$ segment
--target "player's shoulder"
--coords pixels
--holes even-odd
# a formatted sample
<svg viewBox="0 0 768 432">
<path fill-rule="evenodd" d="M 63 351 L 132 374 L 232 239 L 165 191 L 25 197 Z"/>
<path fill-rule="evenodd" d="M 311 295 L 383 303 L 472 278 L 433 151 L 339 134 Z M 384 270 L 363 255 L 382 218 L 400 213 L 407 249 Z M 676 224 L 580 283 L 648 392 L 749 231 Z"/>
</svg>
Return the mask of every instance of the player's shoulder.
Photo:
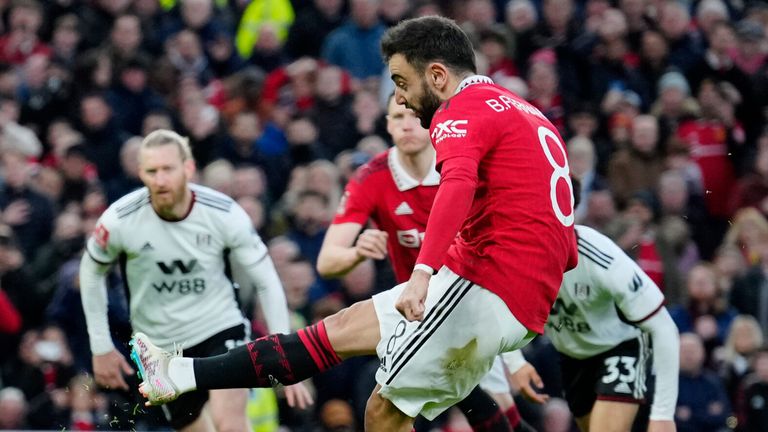
<svg viewBox="0 0 768 432">
<path fill-rule="evenodd" d="M 110 205 L 105 213 L 105 217 L 112 217 L 116 219 L 123 219 L 137 212 L 146 206 L 150 205 L 150 196 L 148 188 L 142 187 L 125 195 Z"/>
<path fill-rule="evenodd" d="M 575 227 L 580 264 L 587 264 L 599 267 L 606 270 L 614 263 L 614 261 L 622 255 L 620 248 L 609 238 L 591 227 L 580 225 L 576 225 Z"/>
<path fill-rule="evenodd" d="M 482 83 L 469 86 L 442 104 L 435 117 L 440 120 L 458 115 L 463 115 L 475 121 L 498 121 L 498 115 L 503 114 L 503 122 L 507 124 L 517 118 L 522 119 L 529 116 L 542 120 L 546 119 L 543 113 L 524 99 L 510 91 L 498 85 L 489 83 Z"/>
<path fill-rule="evenodd" d="M 203 206 L 208 209 L 223 211 L 228 213 L 236 204 L 232 198 L 225 194 L 205 186 L 197 184 L 191 183 L 189 185 L 195 197 L 195 203 L 201 204 Z"/>
<path fill-rule="evenodd" d="M 389 171 L 388 158 L 391 149 L 385 150 L 387 151 L 382 152 L 375 156 L 369 161 L 357 169 L 354 176 L 355 181 L 361 184 L 371 181 L 382 175 L 386 175 Z"/>
</svg>

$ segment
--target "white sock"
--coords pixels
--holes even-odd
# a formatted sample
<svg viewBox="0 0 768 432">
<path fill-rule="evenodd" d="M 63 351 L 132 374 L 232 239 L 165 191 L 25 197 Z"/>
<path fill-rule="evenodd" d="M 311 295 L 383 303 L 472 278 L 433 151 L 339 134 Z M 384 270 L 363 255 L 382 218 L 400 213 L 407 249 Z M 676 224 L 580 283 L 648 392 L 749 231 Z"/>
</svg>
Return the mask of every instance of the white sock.
<svg viewBox="0 0 768 432">
<path fill-rule="evenodd" d="M 196 389 L 196 382 L 194 373 L 193 358 L 183 357 L 177 357 L 171 359 L 168 366 L 168 376 L 180 393 L 188 392 Z"/>
</svg>

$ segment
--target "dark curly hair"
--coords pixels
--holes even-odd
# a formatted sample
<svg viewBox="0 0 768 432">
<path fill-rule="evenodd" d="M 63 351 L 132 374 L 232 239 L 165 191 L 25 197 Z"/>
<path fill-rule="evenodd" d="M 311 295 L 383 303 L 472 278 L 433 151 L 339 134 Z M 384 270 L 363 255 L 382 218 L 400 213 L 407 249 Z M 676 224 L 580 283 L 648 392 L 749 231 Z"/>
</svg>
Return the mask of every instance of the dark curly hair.
<svg viewBox="0 0 768 432">
<path fill-rule="evenodd" d="M 418 71 L 422 72 L 428 63 L 436 61 L 444 64 L 455 73 L 459 74 L 468 72 L 476 73 L 475 56 L 472 43 L 467 35 L 454 21 L 447 18 L 435 16 L 427 16 L 403 21 L 386 32 L 381 41 L 381 49 L 386 62 L 396 54 L 402 54 L 408 62 Z"/>
</svg>

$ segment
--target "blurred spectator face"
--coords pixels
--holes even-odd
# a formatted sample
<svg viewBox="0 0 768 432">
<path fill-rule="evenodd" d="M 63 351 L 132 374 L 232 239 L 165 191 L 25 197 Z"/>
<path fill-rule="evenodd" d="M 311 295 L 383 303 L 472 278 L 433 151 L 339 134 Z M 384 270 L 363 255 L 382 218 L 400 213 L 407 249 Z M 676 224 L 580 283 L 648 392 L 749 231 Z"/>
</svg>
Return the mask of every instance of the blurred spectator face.
<svg viewBox="0 0 768 432">
<path fill-rule="evenodd" d="M 103 88 L 107 88 L 111 84 L 112 76 L 112 61 L 108 56 L 104 55 L 98 58 L 96 66 L 94 70 L 91 78 L 94 84 L 98 87 Z"/>
<path fill-rule="evenodd" d="M 685 333 L 680 336 L 680 372 L 684 374 L 693 376 L 698 375 L 701 370 L 705 356 L 704 348 L 701 339 L 698 335 L 691 333 Z"/>
<path fill-rule="evenodd" d="M 60 160 L 60 168 L 65 178 L 73 180 L 85 180 L 85 174 L 88 161 L 84 155 L 77 152 L 73 152 Z"/>
<path fill-rule="evenodd" d="M 387 115 L 387 130 L 399 151 L 406 155 L 415 155 L 420 153 L 426 149 L 431 143 L 429 135 L 429 131 L 421 126 L 420 121 L 411 110 L 402 105 L 398 104 L 394 97 L 389 99 Z"/>
<path fill-rule="evenodd" d="M 721 277 L 732 278 L 742 273 L 746 267 L 746 263 L 743 255 L 738 247 L 734 246 L 728 246 L 720 249 L 717 253 L 714 263 Z"/>
<path fill-rule="evenodd" d="M 485 29 L 495 24 L 496 12 L 494 4 L 489 0 L 471 0 L 466 3 L 465 15 L 467 20 L 477 29 Z"/>
<path fill-rule="evenodd" d="M 557 92 L 558 80 L 557 73 L 554 66 L 548 63 L 542 62 L 535 62 L 530 66 L 528 83 L 530 92 L 532 97 L 537 97 L 555 94 Z"/>
<path fill-rule="evenodd" d="M 233 177 L 234 169 L 231 163 L 224 159 L 219 159 L 208 164 L 202 171 L 202 183 L 207 186 L 228 196 L 232 196 L 233 184 Z"/>
<path fill-rule="evenodd" d="M 624 14 L 628 21 L 632 22 L 643 17 L 647 6 L 647 0 L 620 0 L 619 5 L 620 9 Z"/>
<path fill-rule="evenodd" d="M 733 342 L 733 348 L 736 353 L 747 355 L 754 352 L 761 347 L 763 339 L 760 327 L 754 319 L 750 317 L 737 317 L 733 322 L 730 331 L 729 339 L 732 338 Z"/>
<path fill-rule="evenodd" d="M 711 50 L 720 55 L 729 55 L 736 47 L 736 37 L 733 29 L 728 24 L 722 23 L 718 23 L 713 28 L 708 38 Z"/>
<path fill-rule="evenodd" d="M 339 181 L 339 173 L 338 169 L 332 162 L 325 160 L 318 160 L 311 163 L 308 168 L 306 180 L 307 189 L 321 194 L 327 197 L 333 196 L 340 188 Z"/>
<path fill-rule="evenodd" d="M 768 382 L 768 352 L 763 351 L 755 355 L 753 362 L 753 368 L 758 378 L 763 382 Z"/>
<path fill-rule="evenodd" d="M 282 44 L 278 36 L 278 32 L 276 26 L 269 23 L 265 23 L 259 28 L 257 41 L 255 47 L 257 51 L 270 53 L 279 51 L 282 47 Z"/>
<path fill-rule="evenodd" d="M 696 265 L 689 273 L 687 281 L 687 288 L 690 299 L 692 300 L 704 302 L 710 302 L 714 300 L 717 294 L 717 290 L 716 277 L 714 271 L 709 267 L 701 265 Z"/>
<path fill-rule="evenodd" d="M 0 95 L 5 96 L 12 98 L 15 97 L 16 93 L 19 83 L 20 79 L 18 74 L 14 68 L 8 67 L 6 70 L 0 71 Z"/>
<path fill-rule="evenodd" d="M 517 33 L 521 33 L 533 28 L 536 24 L 538 19 L 538 15 L 534 6 L 529 0 L 513 0 L 507 4 L 506 15 L 506 23 Z"/>
<path fill-rule="evenodd" d="M 179 55 L 183 60 L 188 62 L 193 61 L 202 55 L 203 52 L 199 37 L 194 32 L 187 30 L 185 30 L 177 34 L 171 49 L 172 50 L 171 54 L 175 53 Z"/>
<path fill-rule="evenodd" d="M 342 0 L 314 0 L 315 7 L 324 15 L 328 17 L 332 17 L 338 15 L 341 11 L 343 5 Z"/>
<path fill-rule="evenodd" d="M 318 130 L 312 120 L 303 117 L 293 120 L 288 124 L 286 132 L 286 137 L 289 143 L 293 145 L 312 144 L 316 142 L 318 138 Z"/>
<path fill-rule="evenodd" d="M 56 51 L 60 53 L 70 53 L 74 52 L 81 38 L 81 34 L 78 30 L 78 21 L 75 15 L 68 15 L 63 17 L 58 21 L 52 37 L 52 43 Z"/>
<path fill-rule="evenodd" d="M 604 226 L 616 217 L 616 210 L 615 203 L 612 196 L 609 191 L 603 190 L 599 191 L 595 191 L 589 194 L 587 213 L 586 219 L 594 226 Z"/>
<path fill-rule="evenodd" d="M 409 2 L 406 0 L 381 0 L 379 11 L 382 17 L 383 17 L 389 22 L 398 22 L 404 18 L 408 11 L 409 7 Z"/>
<path fill-rule="evenodd" d="M 330 102 L 337 100 L 341 96 L 342 90 L 342 70 L 335 66 L 327 66 L 320 69 L 317 74 L 317 78 L 315 86 L 315 92 L 320 99 Z M 369 0 L 358 0 L 364 2 Z"/>
<path fill-rule="evenodd" d="M 310 263 L 306 261 L 299 261 L 285 264 L 280 271 L 280 277 L 285 291 L 288 307 L 292 310 L 297 310 L 303 308 L 307 303 L 308 299 L 309 289 L 315 281 L 315 275 L 312 267 Z"/>
<path fill-rule="evenodd" d="M 382 111 L 376 95 L 368 91 L 361 90 L 357 92 L 356 91 L 352 109 L 353 113 L 359 118 L 357 119 L 364 118 L 373 122 L 380 117 Z"/>
<path fill-rule="evenodd" d="M 569 119 L 569 126 L 570 128 L 576 136 L 591 137 L 596 130 L 598 125 L 597 122 L 597 118 L 592 114 L 588 112 L 579 112 L 571 115 Z"/>
<path fill-rule="evenodd" d="M 120 152 L 120 158 L 121 166 L 126 177 L 135 179 L 139 177 L 139 151 L 142 139 L 141 137 L 132 137 L 123 143 Z"/>
<path fill-rule="evenodd" d="M 97 0 L 98 6 L 102 9 L 110 13 L 111 15 L 116 16 L 126 11 L 131 4 L 131 0 Z"/>
<path fill-rule="evenodd" d="M 142 39 L 142 33 L 139 18 L 134 15 L 123 15 L 114 22 L 110 36 L 111 43 L 120 53 L 132 53 L 138 50 L 140 44 Z"/>
<path fill-rule="evenodd" d="M 29 180 L 31 172 L 31 167 L 27 162 L 22 154 L 8 151 L 1 155 L 4 180 L 7 185 L 14 189 L 23 189 Z"/>
<path fill-rule="evenodd" d="M 573 0 L 545 0 L 543 7 L 543 15 L 545 20 L 549 27 L 556 29 L 565 29 L 571 19 L 573 12 Z"/>
<path fill-rule="evenodd" d="M 355 148 L 356 151 L 363 154 L 369 160 L 380 153 L 387 150 L 389 147 L 385 140 L 377 135 L 371 135 L 364 138 L 358 142 Z"/>
<path fill-rule="evenodd" d="M 53 236 L 54 238 L 59 240 L 77 238 L 83 235 L 82 224 L 82 219 L 79 214 L 70 211 L 68 212 L 62 212 L 56 219 Z"/>
<path fill-rule="evenodd" d="M 378 16 L 379 0 L 350 0 L 350 15 L 355 24 L 364 30 L 375 26 L 378 22 Z"/>
<path fill-rule="evenodd" d="M 696 23 L 697 25 L 705 35 L 709 35 L 715 24 L 720 21 L 727 21 L 729 18 L 726 6 L 719 0 L 703 0 L 698 5 L 696 15 Z"/>
<path fill-rule="evenodd" d="M 182 19 L 186 25 L 188 27 L 195 30 L 204 27 L 210 20 L 213 14 L 213 4 L 212 0 L 181 0 L 181 11 Z"/>
<path fill-rule="evenodd" d="M 24 71 L 25 81 L 28 86 L 32 88 L 41 88 L 46 82 L 48 78 L 48 72 L 49 60 L 47 56 L 40 54 L 36 54 L 29 57 L 24 64 Z"/>
<path fill-rule="evenodd" d="M 9 27 L 11 32 L 18 32 L 27 35 L 36 35 L 42 23 L 41 9 L 24 4 L 12 8 L 9 17 Z"/>
<path fill-rule="evenodd" d="M 159 12 L 159 1 L 155 0 L 133 0 L 133 8 L 136 13 L 141 17 L 151 17 L 155 15 Z"/>
<path fill-rule="evenodd" d="M 659 25 L 662 32 L 668 39 L 673 41 L 681 38 L 688 32 L 690 21 L 690 17 L 684 6 L 676 2 L 666 2 L 662 8 Z"/>
<path fill-rule="evenodd" d="M 34 177 L 34 185 L 35 190 L 49 198 L 53 202 L 57 202 L 61 196 L 63 189 L 64 181 L 61 173 L 57 170 L 47 167 L 41 167 Z"/>
<path fill-rule="evenodd" d="M 18 103 L 15 99 L 2 99 L 0 102 L 0 118 L 4 121 L 19 122 L 20 111 Z"/>
<path fill-rule="evenodd" d="M 689 193 L 687 185 L 683 176 L 673 171 L 668 171 L 663 174 L 659 181 L 659 200 L 664 213 L 677 214 L 683 214 L 687 206 Z"/>
<path fill-rule="evenodd" d="M 632 124 L 631 139 L 633 147 L 638 151 L 642 153 L 651 153 L 656 150 L 658 138 L 658 123 L 654 117 L 646 115 L 636 116 Z"/>
<path fill-rule="evenodd" d="M 130 66 L 123 70 L 120 75 L 120 82 L 130 91 L 136 93 L 140 93 L 146 89 L 147 77 L 145 70 L 140 67 L 134 66 Z"/>
<path fill-rule="evenodd" d="M 284 236 L 280 236 L 273 239 L 269 242 L 268 251 L 277 269 L 283 267 L 300 255 L 300 250 L 298 246 L 295 242 Z"/>
<path fill-rule="evenodd" d="M 319 232 L 327 226 L 329 217 L 328 204 L 326 200 L 316 194 L 305 194 L 299 198 L 294 208 L 294 222 L 295 228 L 310 235 L 313 235 Z"/>
<path fill-rule="evenodd" d="M 617 9 L 607 9 L 602 15 L 602 20 L 598 28 L 598 32 L 601 38 L 605 41 L 613 41 L 625 37 L 628 30 L 626 19 L 621 11 Z"/>
<path fill-rule="evenodd" d="M 170 116 L 166 114 L 160 113 L 150 113 L 144 118 L 142 128 L 142 134 L 145 136 L 152 132 L 156 130 L 163 129 L 172 129 L 172 122 Z"/>
<path fill-rule="evenodd" d="M 486 38 L 480 45 L 480 51 L 486 58 L 489 64 L 494 65 L 499 63 L 505 58 L 507 54 L 507 50 L 505 45 L 498 40 L 494 38 Z"/>
<path fill-rule="evenodd" d="M 658 63 L 664 61 L 668 54 L 668 47 L 666 39 L 659 33 L 655 31 L 646 31 L 642 34 L 641 43 L 641 56 L 648 61 L 652 63 Z"/>
<path fill-rule="evenodd" d="M 245 197 L 259 198 L 259 197 L 263 196 L 266 190 L 266 182 L 264 174 L 259 168 L 252 166 L 248 167 L 240 167 L 235 170 L 233 177 L 233 193 L 236 198 Z"/>
<path fill-rule="evenodd" d="M 582 179 L 585 174 L 593 170 L 595 165 L 595 154 L 594 145 L 589 138 L 577 136 L 569 141 L 567 146 L 568 152 L 568 160 L 571 173 L 578 179 Z"/>
<path fill-rule="evenodd" d="M 230 128 L 230 134 L 238 143 L 249 144 L 254 144 L 261 134 L 261 126 L 258 118 L 256 114 L 250 111 L 239 113 L 234 119 L 232 125 Z"/>
<path fill-rule="evenodd" d="M 68 346 L 67 340 L 63 330 L 55 326 L 48 326 L 40 335 L 40 340 L 36 343 L 35 348 L 41 359 L 46 362 L 57 363 L 69 366 L 72 362 L 72 356 Z"/>
<path fill-rule="evenodd" d="M 265 217 L 265 212 L 263 204 L 257 199 L 252 196 L 246 195 L 237 199 L 238 204 L 242 207 L 248 216 L 254 229 L 258 231 L 264 227 Z"/>
<path fill-rule="evenodd" d="M 84 98 L 81 103 L 81 113 L 83 124 L 90 129 L 95 130 L 99 130 L 106 126 L 110 119 L 112 114 L 111 109 L 102 96 L 92 95 Z"/>
<path fill-rule="evenodd" d="M 22 391 L 13 387 L 6 387 L 0 391 L 0 429 L 7 430 L 24 429 L 27 406 L 26 400 Z"/>
</svg>

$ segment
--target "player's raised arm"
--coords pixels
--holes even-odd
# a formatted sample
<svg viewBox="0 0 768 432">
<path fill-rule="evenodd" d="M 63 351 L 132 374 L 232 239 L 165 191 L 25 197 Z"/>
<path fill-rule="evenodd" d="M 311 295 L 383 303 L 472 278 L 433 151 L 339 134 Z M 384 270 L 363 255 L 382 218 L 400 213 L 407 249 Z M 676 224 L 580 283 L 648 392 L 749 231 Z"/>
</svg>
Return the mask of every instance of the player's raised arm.
<svg viewBox="0 0 768 432">
<path fill-rule="evenodd" d="M 375 229 L 365 229 L 361 235 L 362 224 L 348 222 L 331 224 L 327 231 L 317 260 L 317 269 L 321 276 L 328 278 L 340 277 L 346 274 L 367 258 L 382 259 L 386 258 L 387 232 Z"/>
<path fill-rule="evenodd" d="M 232 207 L 232 226 L 228 233 L 231 250 L 230 257 L 238 263 L 244 271 L 248 282 L 254 287 L 270 333 L 287 333 L 291 330 L 285 293 L 266 246 L 251 225 L 250 220 L 243 209 L 235 203 Z"/>
</svg>

